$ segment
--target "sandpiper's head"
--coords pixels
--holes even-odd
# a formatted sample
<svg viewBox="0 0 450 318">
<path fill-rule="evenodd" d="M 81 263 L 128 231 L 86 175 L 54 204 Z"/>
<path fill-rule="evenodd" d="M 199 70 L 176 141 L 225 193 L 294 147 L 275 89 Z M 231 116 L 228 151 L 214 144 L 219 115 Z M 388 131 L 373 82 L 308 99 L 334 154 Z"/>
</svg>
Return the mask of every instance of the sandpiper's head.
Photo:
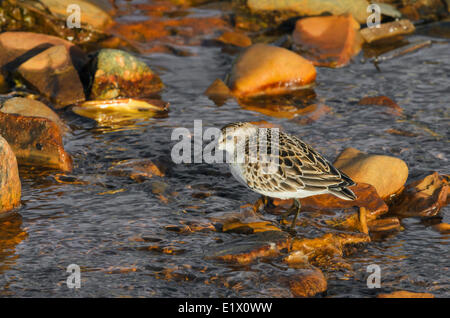
<svg viewBox="0 0 450 318">
<path fill-rule="evenodd" d="M 239 122 L 235 123 L 228 124 L 221 129 L 221 136 L 218 143 L 218 150 L 225 150 L 230 153 L 234 153 L 235 149 L 238 144 L 243 143 L 251 136 L 257 133 L 258 127 L 250 123 L 246 122 Z"/>
</svg>

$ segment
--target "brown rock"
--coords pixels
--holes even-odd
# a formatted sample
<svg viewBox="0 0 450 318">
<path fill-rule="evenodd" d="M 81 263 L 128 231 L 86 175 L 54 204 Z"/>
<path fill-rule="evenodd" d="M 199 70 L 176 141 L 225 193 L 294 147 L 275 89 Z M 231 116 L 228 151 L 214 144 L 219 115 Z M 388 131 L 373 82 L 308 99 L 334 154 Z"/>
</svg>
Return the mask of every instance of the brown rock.
<svg viewBox="0 0 450 318">
<path fill-rule="evenodd" d="M 312 63 L 299 55 L 286 49 L 269 45 L 261 44 L 255 44 L 246 49 L 238 58 L 233 67 L 229 81 L 229 85 L 233 94 L 238 97 L 245 97 L 261 95 L 267 95 L 287 93 L 296 89 L 302 88 L 313 83 L 316 77 L 316 71 Z"/>
<path fill-rule="evenodd" d="M 378 96 L 374 97 L 365 97 L 361 99 L 358 103 L 358 105 L 371 105 L 384 106 L 389 108 L 392 109 L 393 113 L 397 115 L 401 115 L 403 110 L 398 104 L 388 97 L 384 96 Z"/>
<path fill-rule="evenodd" d="M 240 239 L 229 241 L 221 245 L 215 246 L 212 255 L 205 257 L 208 259 L 215 259 L 227 262 L 241 264 L 248 264 L 259 258 L 275 257 L 280 255 L 282 249 L 287 249 L 289 246 L 290 240 L 287 233 L 279 231 L 268 231 L 266 232 L 257 233 L 250 236 L 246 236 L 245 239 Z"/>
<path fill-rule="evenodd" d="M 5 139 L 0 135 L 0 213 L 5 212 L 12 209 L 16 207 L 20 204 L 21 190 L 21 183 L 19 177 L 18 168 L 16 158 L 12 150 Z"/>
<path fill-rule="evenodd" d="M 436 231 L 441 233 L 442 234 L 450 234 L 450 224 L 446 223 L 438 223 L 440 224 L 433 225 L 432 228 Z"/>
<path fill-rule="evenodd" d="M 84 89 L 81 83 L 77 72 L 72 63 L 65 47 L 61 45 L 57 45 L 50 48 L 29 59 L 18 68 L 18 72 L 24 80 L 45 96 L 49 98 L 57 104 L 56 108 L 61 108 L 68 105 L 77 103 L 85 100 Z"/>
<path fill-rule="evenodd" d="M 406 186 L 403 192 L 391 203 L 390 212 L 405 217 L 430 217 L 439 213 L 440 209 L 447 204 L 447 200 L 450 187 L 447 180 L 436 172 L 420 180 L 416 181 Z"/>
<path fill-rule="evenodd" d="M 372 232 L 385 232 L 397 230 L 401 229 L 401 225 L 399 219 L 395 217 L 389 217 L 391 218 L 387 218 L 372 220 L 368 222 L 369 231 Z"/>
<path fill-rule="evenodd" d="M 327 289 L 327 281 L 321 270 L 314 268 L 315 269 L 308 270 L 304 269 L 300 271 L 300 273 L 289 276 L 289 283 L 290 289 L 294 297 L 312 297 L 319 293 L 324 293 Z"/>
<path fill-rule="evenodd" d="M 222 35 L 217 38 L 216 39 L 216 40 L 225 44 L 229 44 L 240 47 L 247 47 L 251 45 L 252 43 L 251 39 L 249 37 L 242 33 L 233 31 L 227 31 L 223 33 L 222 34 Z"/>
<path fill-rule="evenodd" d="M 350 15 L 344 16 L 332 16 L 304 18 L 298 20 L 293 34 L 294 48 L 299 51 L 315 65 L 320 66 L 341 67 L 349 63 L 352 57 L 358 54 L 361 49 L 362 41 L 359 31 L 359 23 Z"/>
<path fill-rule="evenodd" d="M 66 171 L 72 170 L 72 160 L 69 154 L 65 152 L 62 141 L 61 132 L 57 124 L 50 120 L 45 118 L 20 116 L 15 114 L 7 114 L 0 112 L 0 134 L 6 139 L 13 150 L 20 165 L 30 165 Z"/>
<path fill-rule="evenodd" d="M 124 176 L 128 176 L 132 179 L 138 181 L 142 181 L 147 178 L 151 178 L 155 176 L 162 177 L 164 176 L 164 169 L 161 167 L 159 167 L 149 159 L 132 159 L 130 160 L 126 160 L 116 163 L 111 167 L 109 168 L 109 172 L 112 174 Z"/>
<path fill-rule="evenodd" d="M 403 20 L 386 23 L 380 24 L 380 27 L 365 28 L 360 31 L 361 35 L 367 43 L 371 43 L 377 41 L 386 39 L 402 35 L 413 33 L 415 29 L 414 25 L 407 19 L 403 19 Z"/>
<path fill-rule="evenodd" d="M 387 294 L 385 293 L 377 295 L 377 298 L 434 298 L 434 295 L 433 295 L 429 293 L 418 293 L 406 291 L 398 291 Z"/>
<path fill-rule="evenodd" d="M 223 224 L 222 231 L 225 232 L 246 234 L 250 234 L 269 231 L 282 231 L 278 227 L 274 226 L 271 222 L 267 221 L 251 222 L 246 223 L 238 221 L 233 222 L 228 222 Z"/>
<path fill-rule="evenodd" d="M 358 183 L 367 183 L 373 185 L 376 189 L 380 197 L 384 199 L 401 190 L 407 179 L 408 175 L 408 168 L 406 164 L 403 160 L 394 157 L 378 155 L 365 154 L 354 148 L 347 148 L 340 154 L 334 163 L 335 167 L 341 170 L 349 176 L 354 181 Z"/>
<path fill-rule="evenodd" d="M 88 59 L 81 49 L 70 42 L 57 37 L 43 34 L 30 32 L 5 32 L 0 34 L 0 69 L 4 69 L 8 71 L 12 71 L 26 60 L 34 56 L 55 45 L 63 45 L 69 53 L 73 64 L 77 70 L 80 70 Z"/>
<path fill-rule="evenodd" d="M 46 118 L 54 122 L 58 125 L 62 132 L 68 131 L 68 128 L 56 113 L 43 103 L 39 101 L 28 98 L 15 97 L 5 101 L 3 105 L 0 105 L 0 112 L 11 114 L 15 114 L 25 116 Z"/>
</svg>

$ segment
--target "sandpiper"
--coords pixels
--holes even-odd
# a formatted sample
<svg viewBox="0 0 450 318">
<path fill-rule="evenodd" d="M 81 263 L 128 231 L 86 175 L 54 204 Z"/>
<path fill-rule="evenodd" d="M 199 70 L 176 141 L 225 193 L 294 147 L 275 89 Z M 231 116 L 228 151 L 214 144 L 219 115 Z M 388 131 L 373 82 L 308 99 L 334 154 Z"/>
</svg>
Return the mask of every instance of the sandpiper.
<svg viewBox="0 0 450 318">
<path fill-rule="evenodd" d="M 294 199 L 294 205 L 284 216 L 288 216 L 295 213 L 291 228 L 295 226 L 301 206 L 299 199 L 311 196 L 328 193 L 345 200 L 355 200 L 356 196 L 348 187 L 355 184 L 350 178 L 330 163 L 309 145 L 296 137 L 274 129 L 264 129 L 247 122 L 239 122 L 226 125 L 221 130 L 221 136 L 218 142 L 217 150 L 226 150 L 231 173 L 237 180 L 252 190 L 267 197 L 283 199 Z"/>
</svg>

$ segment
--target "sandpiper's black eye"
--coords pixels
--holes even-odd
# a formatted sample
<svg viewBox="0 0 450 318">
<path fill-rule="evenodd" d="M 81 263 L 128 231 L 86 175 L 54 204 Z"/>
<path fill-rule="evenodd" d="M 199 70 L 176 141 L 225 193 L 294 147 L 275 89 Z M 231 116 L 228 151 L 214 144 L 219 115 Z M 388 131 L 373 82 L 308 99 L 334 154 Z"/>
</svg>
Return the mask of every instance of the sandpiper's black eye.
<svg viewBox="0 0 450 318">
<path fill-rule="evenodd" d="M 227 136 L 227 140 L 232 140 L 232 136 Z"/>
</svg>

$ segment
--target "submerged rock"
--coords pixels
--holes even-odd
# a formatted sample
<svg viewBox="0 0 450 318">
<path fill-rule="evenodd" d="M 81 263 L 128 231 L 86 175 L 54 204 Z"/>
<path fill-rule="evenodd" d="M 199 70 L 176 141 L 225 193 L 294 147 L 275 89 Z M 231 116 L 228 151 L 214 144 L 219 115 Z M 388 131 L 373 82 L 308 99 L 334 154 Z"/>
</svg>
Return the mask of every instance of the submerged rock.
<svg viewBox="0 0 450 318">
<path fill-rule="evenodd" d="M 380 27 L 374 27 L 368 28 L 370 27 L 365 28 L 360 31 L 362 37 L 364 38 L 365 42 L 370 43 L 382 40 L 384 40 L 399 36 L 414 33 L 415 29 L 414 25 L 407 19 L 397 21 L 380 24 Z"/>
<path fill-rule="evenodd" d="M 59 127 L 62 132 L 66 132 L 69 129 L 60 118 L 56 113 L 43 103 L 39 101 L 28 98 L 15 97 L 5 101 L 0 107 L 0 112 L 11 114 L 16 114 L 24 116 L 37 117 L 46 118 L 56 123 Z"/>
<path fill-rule="evenodd" d="M 379 294 L 378 293 L 377 298 L 435 298 L 433 297 L 435 296 L 430 293 L 420 293 L 405 291 L 394 291 L 396 292 Z"/>
<path fill-rule="evenodd" d="M 204 93 L 207 97 L 213 101 L 217 106 L 222 106 L 228 99 L 232 97 L 231 91 L 230 90 L 226 84 L 221 80 L 220 79 L 216 79 L 208 88 Z"/>
<path fill-rule="evenodd" d="M 402 189 L 408 177 L 408 168 L 405 162 L 401 159 L 389 156 L 366 154 L 354 148 L 347 148 L 342 152 L 334 162 L 334 166 L 346 173 L 352 180 L 358 183 L 367 183 L 373 185 L 382 199 L 386 198 Z"/>
<path fill-rule="evenodd" d="M 57 104 L 55 108 L 62 108 L 68 105 L 77 103 L 85 100 L 84 89 L 79 78 L 78 74 L 73 65 L 66 48 L 62 45 L 53 46 L 33 57 L 29 59 L 18 67 L 17 71 L 27 84 L 38 90 L 42 94 Z"/>
<path fill-rule="evenodd" d="M 245 50 L 237 59 L 232 69 L 228 84 L 233 94 L 237 97 L 247 97 L 261 95 L 269 95 L 287 93 L 294 90 L 306 87 L 314 82 L 316 77 L 316 71 L 312 63 L 299 55 L 286 49 L 269 45 L 261 44 L 255 44 Z"/>
<path fill-rule="evenodd" d="M 88 101 L 71 108 L 73 112 L 81 116 L 93 119 L 100 123 L 115 123 L 130 120 L 143 119 L 160 116 L 161 117 L 167 115 L 169 106 L 169 104 L 160 100 L 141 99 L 119 98 L 120 99 L 104 100 L 98 100 Z"/>
<path fill-rule="evenodd" d="M 313 266 L 309 266 L 309 268 L 301 268 L 296 270 L 292 272 L 288 271 L 280 277 L 275 278 L 283 283 L 287 283 L 291 292 L 294 297 L 312 297 L 327 290 L 327 281 L 324 275 L 321 270 Z"/>
<path fill-rule="evenodd" d="M 90 63 L 89 68 L 92 75 L 90 90 L 90 99 L 111 99 L 119 97 L 145 97 L 159 92 L 163 88 L 163 84 L 159 76 L 155 73 L 142 61 L 130 54 L 124 51 L 115 49 L 102 49 L 96 55 Z"/>
<path fill-rule="evenodd" d="M 243 33 L 234 31 L 224 31 L 220 36 L 216 38 L 216 41 L 226 44 L 235 45 L 233 46 L 242 47 L 247 47 L 251 45 L 252 45 L 252 41 L 248 36 Z"/>
<path fill-rule="evenodd" d="M 65 171 L 71 171 L 72 167 L 72 160 L 69 154 L 64 150 L 61 133 L 60 129 L 56 123 L 46 118 L 24 116 L 13 114 L 8 114 L 0 112 L 0 133 L 8 142 L 15 154 L 19 165 L 28 165 Z"/>
<path fill-rule="evenodd" d="M 18 167 L 15 155 L 6 140 L 0 135 L 0 213 L 8 211 L 16 207 L 20 204 L 21 190 L 21 183 L 19 178 Z"/>
<path fill-rule="evenodd" d="M 388 97 L 386 96 L 376 96 L 374 97 L 365 97 L 361 99 L 358 103 L 358 105 L 369 105 L 384 106 L 392 110 L 393 114 L 397 115 L 401 115 L 403 110 L 397 103 Z"/>
<path fill-rule="evenodd" d="M 268 232 L 257 233 L 250 236 L 246 236 L 245 239 L 238 239 L 230 241 L 221 245 L 215 246 L 212 255 L 207 255 L 206 259 L 215 259 L 227 262 L 241 264 L 248 264 L 259 258 L 274 257 L 280 255 L 282 249 L 288 249 L 290 240 L 287 233 L 279 231 L 266 231 Z"/>
<path fill-rule="evenodd" d="M 369 221 L 368 223 L 368 227 L 370 232 L 388 232 L 397 230 L 401 229 L 401 225 L 399 219 L 395 217 L 391 217 L 387 218 L 379 219 Z"/>
<path fill-rule="evenodd" d="M 360 52 L 363 41 L 359 33 L 360 24 L 350 15 L 345 16 L 331 16 L 304 18 L 297 21 L 293 34 L 294 48 L 310 60 L 317 66 L 340 67 L 345 66 L 353 57 Z"/>
<path fill-rule="evenodd" d="M 390 212 L 397 215 L 405 217 L 432 217 L 439 213 L 440 209 L 447 204 L 447 199 L 450 192 L 450 186 L 447 180 L 436 172 L 420 180 L 416 181 L 406 186 L 401 194 L 391 202 Z"/>
<path fill-rule="evenodd" d="M 147 178 L 151 178 L 155 176 L 164 177 L 164 169 L 148 159 L 129 159 L 131 160 L 126 160 L 115 163 L 112 167 L 109 168 L 109 173 L 112 174 L 122 176 L 128 176 L 132 179 L 139 182 L 144 180 Z"/>
</svg>

